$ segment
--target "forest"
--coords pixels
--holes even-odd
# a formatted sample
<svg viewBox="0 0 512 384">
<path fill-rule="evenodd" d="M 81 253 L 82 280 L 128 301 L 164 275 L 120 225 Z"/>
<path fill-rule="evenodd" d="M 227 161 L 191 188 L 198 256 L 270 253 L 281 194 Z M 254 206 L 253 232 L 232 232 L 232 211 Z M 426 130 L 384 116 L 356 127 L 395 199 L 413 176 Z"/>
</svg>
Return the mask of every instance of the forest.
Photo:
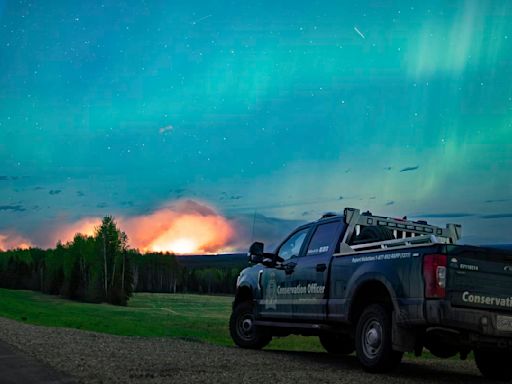
<svg viewBox="0 0 512 384">
<path fill-rule="evenodd" d="M 236 279 L 242 267 L 239 263 L 230 264 L 224 262 L 218 267 L 212 267 L 205 263 L 192 267 L 186 263 L 186 257 L 177 258 L 173 253 L 143 253 L 129 247 L 127 235 L 119 229 L 113 217 L 106 215 L 92 237 L 77 233 L 71 242 L 64 244 L 58 243 L 55 248 L 46 250 L 35 248 L 0 251 L 0 288 L 36 290 L 49 294 L 58 295 L 70 299 L 98 303 L 104 302 L 116 305 L 126 305 L 133 292 L 189 293 L 226 294 L 233 293 L 235 289 Z"/>
</svg>

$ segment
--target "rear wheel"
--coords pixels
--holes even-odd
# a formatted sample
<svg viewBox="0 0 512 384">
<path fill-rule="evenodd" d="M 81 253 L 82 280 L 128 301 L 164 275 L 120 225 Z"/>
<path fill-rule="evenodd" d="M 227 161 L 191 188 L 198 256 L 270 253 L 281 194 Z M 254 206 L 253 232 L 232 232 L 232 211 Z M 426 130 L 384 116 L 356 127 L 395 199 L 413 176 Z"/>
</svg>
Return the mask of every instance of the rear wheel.
<svg viewBox="0 0 512 384">
<path fill-rule="evenodd" d="M 474 352 L 476 364 L 482 375 L 486 378 L 496 380 L 508 381 L 512 379 L 512 372 L 510 369 L 510 364 L 512 360 L 512 353 L 508 351 L 504 351 L 480 349 L 476 349 Z"/>
<path fill-rule="evenodd" d="M 248 302 L 242 302 L 235 307 L 231 315 L 229 325 L 231 337 L 235 343 L 237 345 L 242 348 L 253 349 L 260 349 L 268 345 L 272 338 L 269 334 L 265 332 L 254 324 L 255 318 L 252 304 Z"/>
<path fill-rule="evenodd" d="M 391 312 L 381 304 L 372 304 L 365 308 L 360 317 L 357 324 L 355 344 L 358 358 L 364 369 L 369 372 L 386 372 L 396 367 L 402 359 L 403 353 L 392 350 L 391 327 Z"/>
<path fill-rule="evenodd" d="M 355 351 L 354 342 L 348 335 L 332 334 L 325 334 L 319 336 L 320 342 L 326 351 L 331 354 L 348 355 Z"/>
</svg>

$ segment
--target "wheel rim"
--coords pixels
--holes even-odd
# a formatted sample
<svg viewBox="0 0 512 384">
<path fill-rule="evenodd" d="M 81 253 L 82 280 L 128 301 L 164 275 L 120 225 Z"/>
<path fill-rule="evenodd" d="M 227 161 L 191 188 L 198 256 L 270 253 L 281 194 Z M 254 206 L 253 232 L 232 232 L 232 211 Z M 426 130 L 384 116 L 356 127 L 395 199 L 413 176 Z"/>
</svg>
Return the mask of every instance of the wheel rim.
<svg viewBox="0 0 512 384">
<path fill-rule="evenodd" d="M 246 313 L 239 316 L 237 320 L 237 332 L 240 338 L 247 341 L 250 341 L 254 339 L 255 335 L 254 316 L 250 313 Z"/>
<path fill-rule="evenodd" d="M 372 359 L 376 358 L 379 354 L 382 348 L 382 338 L 383 334 L 382 330 L 382 326 L 379 321 L 374 318 L 371 318 L 366 321 L 362 329 L 361 338 L 362 344 L 361 342 L 362 348 L 364 353 L 367 358 Z"/>
</svg>

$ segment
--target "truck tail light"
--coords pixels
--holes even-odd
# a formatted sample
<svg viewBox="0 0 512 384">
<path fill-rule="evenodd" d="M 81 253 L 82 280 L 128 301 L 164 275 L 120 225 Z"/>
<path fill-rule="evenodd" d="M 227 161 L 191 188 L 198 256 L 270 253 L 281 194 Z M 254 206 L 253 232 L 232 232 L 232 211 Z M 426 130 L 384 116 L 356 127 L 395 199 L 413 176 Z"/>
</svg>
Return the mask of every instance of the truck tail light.
<svg viewBox="0 0 512 384">
<path fill-rule="evenodd" d="M 425 286 L 425 294 L 426 298 L 444 298 L 446 294 L 446 283 L 447 261 L 447 256 L 440 254 L 431 254 L 429 255 L 425 255 L 423 259 L 423 274 Z"/>
</svg>

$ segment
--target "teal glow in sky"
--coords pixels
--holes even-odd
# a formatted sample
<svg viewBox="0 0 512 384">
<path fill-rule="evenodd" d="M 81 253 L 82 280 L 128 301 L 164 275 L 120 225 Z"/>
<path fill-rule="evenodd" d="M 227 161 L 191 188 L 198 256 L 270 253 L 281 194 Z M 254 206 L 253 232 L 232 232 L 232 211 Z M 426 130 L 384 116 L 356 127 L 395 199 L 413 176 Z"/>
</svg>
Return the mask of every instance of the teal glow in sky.
<svg viewBox="0 0 512 384">
<path fill-rule="evenodd" d="M 109 214 L 125 216 L 145 214 L 178 199 L 205 201 L 227 216 L 250 224 L 253 217 L 285 234 L 289 227 L 278 224 L 316 219 L 323 212 L 350 206 L 388 215 L 426 218 L 435 223 L 460 222 L 468 242 L 510 242 L 512 215 L 512 3 L 507 1 L 476 1 L 241 2 L 230 1 L 142 2 L 0 1 L 0 233 L 16 233 L 44 246 L 47 228 L 88 217 Z"/>
</svg>

